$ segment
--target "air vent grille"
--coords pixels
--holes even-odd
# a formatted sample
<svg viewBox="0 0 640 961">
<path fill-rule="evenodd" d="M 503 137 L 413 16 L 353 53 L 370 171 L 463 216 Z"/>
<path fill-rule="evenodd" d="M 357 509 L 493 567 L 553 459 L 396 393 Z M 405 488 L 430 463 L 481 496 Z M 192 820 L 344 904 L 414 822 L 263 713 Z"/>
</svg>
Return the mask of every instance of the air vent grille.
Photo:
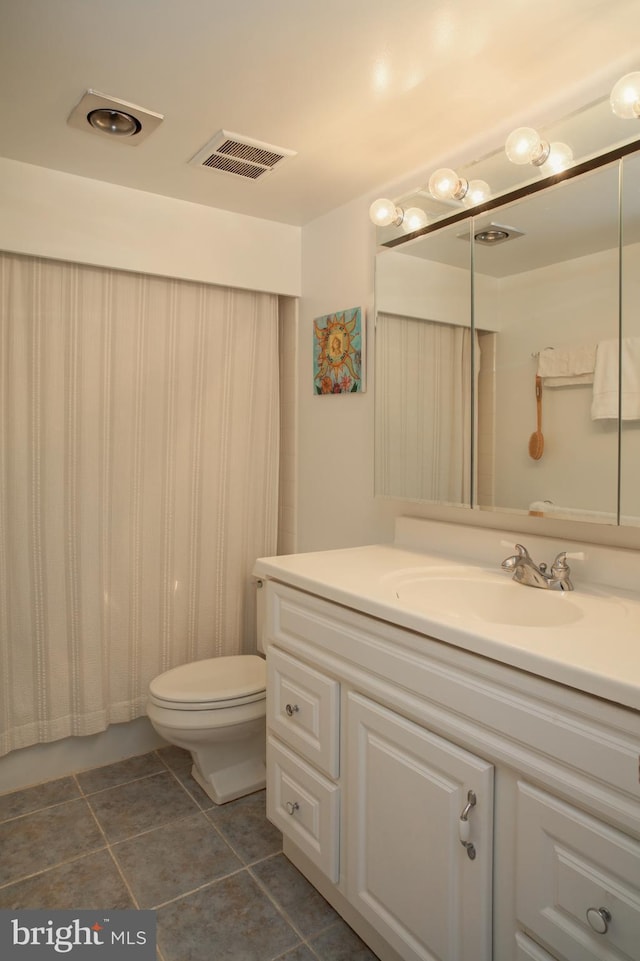
<svg viewBox="0 0 640 961">
<path fill-rule="evenodd" d="M 272 171 L 282 160 L 295 155 L 295 151 L 277 147 L 222 130 L 191 159 L 190 164 L 206 167 L 255 181 Z"/>
<path fill-rule="evenodd" d="M 203 166 L 205 166 L 252 179 L 256 179 L 268 173 L 268 169 L 251 164 L 244 163 L 233 158 L 213 154 L 203 162 Z"/>
<path fill-rule="evenodd" d="M 228 139 L 218 148 L 218 152 L 223 154 L 230 155 L 243 160 L 271 168 L 276 164 L 283 159 L 283 154 L 275 152 L 272 150 L 256 147 L 250 144 L 241 143 L 236 140 Z"/>
</svg>

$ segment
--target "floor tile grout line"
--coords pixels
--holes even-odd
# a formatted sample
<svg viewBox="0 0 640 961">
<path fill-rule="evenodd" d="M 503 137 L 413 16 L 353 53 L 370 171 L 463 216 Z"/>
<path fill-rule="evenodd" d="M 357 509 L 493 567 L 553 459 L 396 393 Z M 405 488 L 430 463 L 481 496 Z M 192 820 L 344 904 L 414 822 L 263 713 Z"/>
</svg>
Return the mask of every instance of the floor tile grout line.
<svg viewBox="0 0 640 961">
<path fill-rule="evenodd" d="M 147 780 L 160 775 L 163 775 L 168 772 L 164 770 L 160 770 L 126 780 L 100 789 L 87 792 L 79 785 L 82 792 L 83 797 L 88 798 L 127 786 L 131 784 Z"/>
<path fill-rule="evenodd" d="M 143 837 L 156 831 L 166 828 L 170 825 L 174 824 L 204 815 L 206 812 L 199 810 L 195 810 L 190 813 L 171 818 L 167 821 L 157 824 L 129 836 L 106 841 L 109 845 L 114 846 L 125 843 Z M 208 818 L 209 823 L 212 824 Z"/>
<path fill-rule="evenodd" d="M 106 843 L 98 847 L 74 856 L 43 867 L 30 873 L 0 884 L 0 891 L 4 890 L 14 885 L 48 873 L 60 867 L 71 864 L 75 862 L 102 852 L 108 849 L 108 845 Z"/>
<path fill-rule="evenodd" d="M 132 900 L 133 904 L 136 909 L 142 909 L 135 894 L 114 853 L 112 850 L 111 845 L 108 846 L 108 851 L 112 861 L 126 888 Z"/>
<path fill-rule="evenodd" d="M 248 870 L 244 864 L 236 869 L 218 877 L 209 880 L 188 891 L 182 893 L 174 897 L 158 903 L 148 909 L 158 911 L 185 898 L 193 895 L 212 886 L 217 883 L 228 879 Z"/>
<path fill-rule="evenodd" d="M 0 821 L 0 826 L 14 822 L 27 817 L 47 811 L 48 811 L 66 804 L 81 800 L 86 800 L 86 798 L 81 794 L 77 796 L 68 798 L 64 800 L 45 805 L 4 819 Z"/>
<path fill-rule="evenodd" d="M 308 935 L 304 934 L 285 909 L 278 901 L 275 895 L 271 893 L 267 885 L 262 882 L 260 878 L 256 876 L 249 867 L 248 872 L 258 886 L 268 898 L 277 910 L 302 941 L 306 944 Z M 316 933 L 318 934 L 327 929 L 332 924 L 329 924 Z M 331 923 L 335 923 L 334 919 Z"/>
</svg>

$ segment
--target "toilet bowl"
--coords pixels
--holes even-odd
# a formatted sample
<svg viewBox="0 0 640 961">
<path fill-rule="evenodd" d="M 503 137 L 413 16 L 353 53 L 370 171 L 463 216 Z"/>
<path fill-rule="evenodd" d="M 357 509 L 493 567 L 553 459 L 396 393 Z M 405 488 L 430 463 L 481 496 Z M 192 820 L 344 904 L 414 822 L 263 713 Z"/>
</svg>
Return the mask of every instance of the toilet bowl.
<svg viewBox="0 0 640 961">
<path fill-rule="evenodd" d="M 201 660 L 176 667 L 158 676 L 150 683 L 147 707 L 148 717 L 155 730 L 170 743 L 189 750 L 193 761 L 192 776 L 215 803 L 222 804 L 264 788 L 266 775 L 265 761 L 266 741 L 266 663 L 259 655 L 236 655 Z"/>
</svg>

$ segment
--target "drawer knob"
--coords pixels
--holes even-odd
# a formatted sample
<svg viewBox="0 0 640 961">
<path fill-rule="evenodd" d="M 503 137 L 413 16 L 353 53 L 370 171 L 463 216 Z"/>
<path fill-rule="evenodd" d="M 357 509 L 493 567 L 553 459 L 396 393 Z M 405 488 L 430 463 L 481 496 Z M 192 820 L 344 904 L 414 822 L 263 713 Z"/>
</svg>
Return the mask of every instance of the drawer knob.
<svg viewBox="0 0 640 961">
<path fill-rule="evenodd" d="M 290 717 L 292 716 L 300 710 L 297 704 L 292 705 L 287 703 L 285 707 L 286 714 Z"/>
<path fill-rule="evenodd" d="M 586 912 L 586 916 L 589 924 L 596 933 L 603 934 L 607 933 L 609 924 L 612 919 L 611 913 L 604 907 L 597 908 L 591 907 Z"/>
<path fill-rule="evenodd" d="M 289 815 L 293 815 L 299 808 L 299 804 L 296 800 L 296 802 L 287 801 L 285 805 Z"/>
</svg>

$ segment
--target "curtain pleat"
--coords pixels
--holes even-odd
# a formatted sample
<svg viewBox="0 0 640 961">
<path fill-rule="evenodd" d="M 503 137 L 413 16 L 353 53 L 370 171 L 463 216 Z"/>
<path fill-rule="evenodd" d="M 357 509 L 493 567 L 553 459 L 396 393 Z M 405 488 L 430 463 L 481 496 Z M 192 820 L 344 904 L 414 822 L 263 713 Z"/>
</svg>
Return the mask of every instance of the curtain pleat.
<svg viewBox="0 0 640 961">
<path fill-rule="evenodd" d="M 144 714 L 148 683 L 158 673 L 190 660 L 255 650 L 255 598 L 250 574 L 255 557 L 276 552 L 279 448 L 277 300 L 275 296 L 4 254 L 0 256 L 0 313 L 0 754 L 38 742 L 93 733 Z"/>
<path fill-rule="evenodd" d="M 376 492 L 383 495 L 469 506 L 471 493 L 471 397 L 472 385 L 471 356 L 472 336 L 478 351 L 477 335 L 466 328 L 390 314 L 380 313 L 376 328 Z"/>
</svg>

